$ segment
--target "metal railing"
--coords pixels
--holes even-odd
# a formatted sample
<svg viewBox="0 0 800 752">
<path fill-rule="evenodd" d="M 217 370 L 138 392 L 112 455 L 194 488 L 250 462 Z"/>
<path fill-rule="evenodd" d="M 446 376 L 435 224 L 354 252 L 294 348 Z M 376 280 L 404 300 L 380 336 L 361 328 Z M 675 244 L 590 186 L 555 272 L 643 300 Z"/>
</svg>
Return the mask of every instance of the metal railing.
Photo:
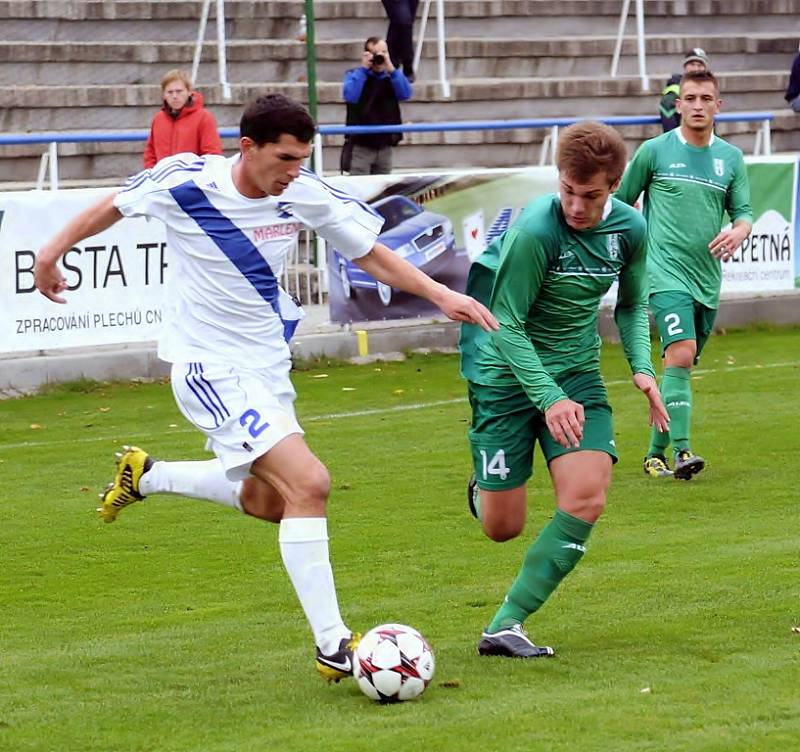
<svg viewBox="0 0 800 752">
<path fill-rule="evenodd" d="M 226 45 L 224 0 L 216 0 L 216 22 L 218 71 L 219 83 L 222 88 L 222 93 L 224 101 L 230 101 L 232 97 L 231 87 L 227 79 L 227 68 Z M 204 0 L 199 22 L 191 72 L 191 82 L 194 87 L 197 83 L 197 78 L 210 8 L 212 0 Z"/>
<path fill-rule="evenodd" d="M 539 165 L 553 164 L 559 129 L 588 118 L 565 117 L 559 118 L 437 122 L 431 123 L 406 123 L 397 125 L 367 126 L 321 125 L 314 143 L 317 159 L 318 170 L 322 173 L 322 135 L 364 134 L 371 133 L 502 130 L 523 129 L 548 129 L 547 133 L 542 142 Z M 37 189 L 44 189 L 45 177 L 49 176 L 51 190 L 58 190 L 58 154 L 57 145 L 61 143 L 87 143 L 142 142 L 147 140 L 150 131 L 141 130 L 121 133 L 63 132 L 20 134 L 0 134 L 0 146 L 34 144 L 48 144 L 48 149 L 42 156 L 38 174 Z M 716 116 L 715 122 L 761 122 L 761 128 L 756 132 L 753 155 L 771 155 L 771 122 L 775 116 L 772 111 L 747 111 L 734 113 L 721 113 Z M 614 126 L 661 124 L 658 116 L 599 116 L 592 119 Z M 220 129 L 219 133 L 222 138 L 238 137 L 238 128 L 229 127 Z"/>
<path fill-rule="evenodd" d="M 448 122 L 440 123 L 409 123 L 397 125 L 369 126 L 319 126 L 319 132 L 323 135 L 365 134 L 374 133 L 498 130 L 507 130 L 524 128 L 549 129 L 541 145 L 539 165 L 554 164 L 559 129 L 587 119 L 595 120 L 613 126 L 661 124 L 659 116 L 598 116 L 593 118 L 577 117 Z M 771 155 L 771 122 L 775 116 L 772 111 L 748 111 L 735 113 L 723 113 L 716 115 L 715 122 L 762 122 L 761 127 L 756 134 L 753 155 Z M 322 164 L 321 139 L 317 139 L 315 146 L 319 150 L 317 164 Z"/>
<path fill-rule="evenodd" d="M 450 98 L 451 92 L 446 70 L 446 61 L 445 44 L 446 40 L 444 4 L 443 0 L 436 0 L 437 42 L 437 55 L 439 79 L 443 98 Z M 425 0 L 417 37 L 417 41 L 413 64 L 414 71 L 419 74 L 421 54 L 432 0 Z"/>
<path fill-rule="evenodd" d="M 649 91 L 649 79 L 646 72 L 644 20 L 644 9 L 643 0 L 636 0 L 636 22 L 637 54 L 642 91 Z M 622 46 L 625 28 L 629 14 L 630 0 L 624 0 L 622 8 L 615 47 L 612 59 L 610 74 L 612 78 L 616 78 Z"/>
</svg>

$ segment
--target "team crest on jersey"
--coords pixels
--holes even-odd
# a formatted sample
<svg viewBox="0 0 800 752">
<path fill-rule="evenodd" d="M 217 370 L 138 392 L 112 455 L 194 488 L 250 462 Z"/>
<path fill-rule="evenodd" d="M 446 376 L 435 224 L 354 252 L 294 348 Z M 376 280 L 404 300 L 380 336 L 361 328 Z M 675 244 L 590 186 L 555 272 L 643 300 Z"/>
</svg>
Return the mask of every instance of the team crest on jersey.
<svg viewBox="0 0 800 752">
<path fill-rule="evenodd" d="M 574 267 L 576 264 L 576 257 L 572 250 L 568 248 L 559 254 L 558 261 L 559 259 L 559 268 L 563 270 L 567 270 Z"/>
<path fill-rule="evenodd" d="M 619 242 L 619 234 L 609 234 L 607 237 L 607 246 L 609 258 L 612 261 L 617 261 L 620 255 Z"/>
<path fill-rule="evenodd" d="M 725 169 L 725 165 L 724 160 L 715 158 L 713 161 L 714 169 L 715 174 L 720 177 L 724 175 Z"/>
</svg>

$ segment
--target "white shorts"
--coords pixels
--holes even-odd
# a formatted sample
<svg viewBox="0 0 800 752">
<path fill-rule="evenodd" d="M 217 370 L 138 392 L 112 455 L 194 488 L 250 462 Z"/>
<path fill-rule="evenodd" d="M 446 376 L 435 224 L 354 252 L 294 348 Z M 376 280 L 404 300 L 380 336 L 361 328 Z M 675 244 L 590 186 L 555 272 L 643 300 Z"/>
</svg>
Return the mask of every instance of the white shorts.
<svg viewBox="0 0 800 752">
<path fill-rule="evenodd" d="M 193 362 L 189 363 L 173 363 L 171 373 L 171 384 L 177 405 L 187 419 L 208 437 L 207 448 L 215 453 L 222 463 L 229 480 L 236 481 L 249 477 L 251 464 L 288 435 L 304 433 L 296 418 L 293 405 L 296 395 L 289 377 L 290 364 L 268 371 Z"/>
</svg>

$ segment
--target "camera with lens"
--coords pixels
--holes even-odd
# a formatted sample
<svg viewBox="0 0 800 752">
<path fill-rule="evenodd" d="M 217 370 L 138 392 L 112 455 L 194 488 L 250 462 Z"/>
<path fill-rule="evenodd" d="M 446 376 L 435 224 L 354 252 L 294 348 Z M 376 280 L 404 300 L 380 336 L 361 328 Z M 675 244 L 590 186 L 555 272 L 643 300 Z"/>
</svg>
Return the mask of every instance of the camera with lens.
<svg viewBox="0 0 800 752">
<path fill-rule="evenodd" d="M 372 65 L 377 66 L 383 65 L 386 61 L 386 57 L 380 53 L 375 53 L 372 58 Z"/>
</svg>

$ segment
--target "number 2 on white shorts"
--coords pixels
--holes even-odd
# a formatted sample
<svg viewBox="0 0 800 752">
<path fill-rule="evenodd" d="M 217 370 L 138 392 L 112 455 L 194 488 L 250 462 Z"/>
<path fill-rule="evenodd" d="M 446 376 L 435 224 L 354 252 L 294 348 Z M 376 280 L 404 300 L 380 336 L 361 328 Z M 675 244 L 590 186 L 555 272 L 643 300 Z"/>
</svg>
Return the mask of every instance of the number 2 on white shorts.
<svg viewBox="0 0 800 752">
<path fill-rule="evenodd" d="M 253 409 L 247 409 L 241 416 L 239 420 L 240 425 L 247 428 L 252 437 L 257 438 L 265 429 L 269 427 L 269 423 L 264 419 L 262 423 L 262 418 L 259 412 Z"/>
</svg>

